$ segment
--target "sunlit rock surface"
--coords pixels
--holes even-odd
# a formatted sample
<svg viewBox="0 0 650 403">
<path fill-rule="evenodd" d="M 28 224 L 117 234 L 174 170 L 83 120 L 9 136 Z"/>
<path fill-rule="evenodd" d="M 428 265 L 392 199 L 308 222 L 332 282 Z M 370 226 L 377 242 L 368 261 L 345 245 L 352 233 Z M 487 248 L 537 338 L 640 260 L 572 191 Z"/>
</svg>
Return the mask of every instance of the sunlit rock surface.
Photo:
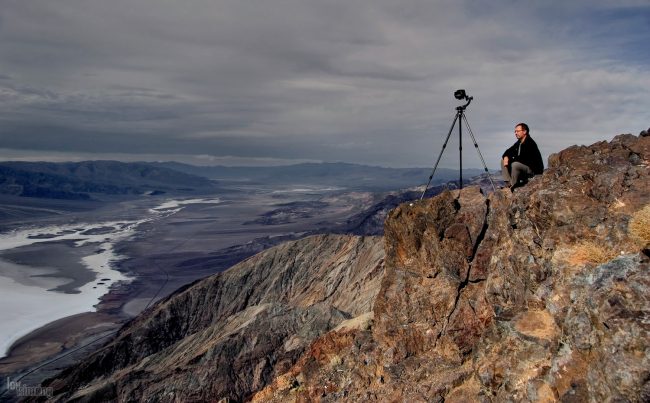
<svg viewBox="0 0 650 403">
<path fill-rule="evenodd" d="M 413 205 L 403 204 L 392 212 L 385 223 L 386 272 L 374 308 L 374 322 L 370 328 L 331 332 L 318 339 L 296 365 L 255 396 L 256 401 L 435 401 L 456 402 L 479 401 L 648 401 L 650 397 L 650 282 L 648 242 L 630 230 L 630 224 L 650 202 L 650 138 L 625 135 L 587 147 L 573 147 L 551 156 L 549 170 L 512 194 L 506 189 L 484 198 L 476 187 L 449 192 Z"/>
</svg>

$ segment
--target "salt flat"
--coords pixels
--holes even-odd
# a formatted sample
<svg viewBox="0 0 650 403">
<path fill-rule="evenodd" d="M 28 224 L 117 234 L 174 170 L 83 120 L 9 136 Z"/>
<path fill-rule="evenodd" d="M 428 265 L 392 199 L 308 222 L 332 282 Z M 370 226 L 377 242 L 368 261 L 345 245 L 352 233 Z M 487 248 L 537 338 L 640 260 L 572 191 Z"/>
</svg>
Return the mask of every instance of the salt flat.
<svg viewBox="0 0 650 403">
<path fill-rule="evenodd" d="M 94 311 L 101 298 L 118 282 L 130 282 L 128 276 L 115 269 L 116 263 L 123 258 L 114 251 L 115 243 L 127 240 L 136 234 L 140 225 L 175 214 L 184 206 L 197 203 L 216 204 L 220 202 L 219 198 L 168 200 L 148 210 L 149 214 L 138 220 L 126 220 L 89 223 L 77 223 L 66 225 L 50 225 L 13 230 L 0 235 L 0 253 L 19 261 L 0 259 L 0 330 L 0 358 L 6 355 L 12 344 L 21 337 L 38 328 L 58 319 L 84 312 Z M 62 256 L 61 242 L 84 251 L 83 256 L 71 256 L 79 260 L 76 265 L 70 261 L 70 256 Z M 61 288 L 71 283 L 75 284 L 72 289 Z M 24 253 L 16 252 L 28 248 Z"/>
</svg>

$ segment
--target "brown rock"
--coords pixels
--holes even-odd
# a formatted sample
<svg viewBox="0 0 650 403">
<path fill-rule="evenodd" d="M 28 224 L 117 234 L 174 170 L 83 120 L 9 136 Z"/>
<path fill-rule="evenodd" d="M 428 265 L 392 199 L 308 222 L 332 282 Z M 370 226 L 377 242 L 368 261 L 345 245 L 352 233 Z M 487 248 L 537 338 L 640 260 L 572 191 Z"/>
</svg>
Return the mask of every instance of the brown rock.
<svg viewBox="0 0 650 403">
<path fill-rule="evenodd" d="M 547 310 L 533 310 L 531 311 L 523 312 L 513 319 L 513 327 L 516 332 L 523 337 L 543 344 L 556 340 L 559 335 L 559 330 L 555 323 L 552 315 Z"/>
<path fill-rule="evenodd" d="M 444 193 L 437 198 L 399 207 L 390 213 L 385 226 L 386 272 L 375 306 L 373 332 L 361 332 L 350 346 L 342 346 L 339 355 L 347 357 L 338 375 L 322 366 L 310 367 L 304 387 L 328 383 L 330 389 L 319 401 L 598 401 L 615 400 L 641 401 L 649 392 L 650 361 L 648 357 L 650 304 L 646 296 L 650 290 L 649 258 L 631 239 L 627 226 L 631 215 L 649 202 L 649 194 L 647 137 L 620 136 L 611 142 L 571 148 L 551 156 L 547 172 L 513 194 L 498 191 L 485 199 L 474 189 Z M 283 401 L 292 396 L 274 384 L 265 390 L 271 401 Z M 578 252 L 590 257 L 576 259 Z"/>
</svg>

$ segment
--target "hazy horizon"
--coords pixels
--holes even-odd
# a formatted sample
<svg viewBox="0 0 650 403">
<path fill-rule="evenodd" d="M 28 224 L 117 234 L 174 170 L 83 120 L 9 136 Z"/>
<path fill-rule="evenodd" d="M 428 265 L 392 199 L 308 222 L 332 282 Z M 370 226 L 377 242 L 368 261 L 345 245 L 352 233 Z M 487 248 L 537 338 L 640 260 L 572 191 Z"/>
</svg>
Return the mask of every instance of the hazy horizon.
<svg viewBox="0 0 650 403">
<path fill-rule="evenodd" d="M 66 160 L 52 159 L 54 160 L 22 159 L 17 158 L 15 159 L 0 159 L 0 164 L 5 163 L 17 162 L 38 163 L 63 163 L 102 162 L 136 163 L 181 164 L 190 165 L 199 168 L 276 168 L 289 167 L 308 164 L 323 165 L 334 165 L 338 164 L 345 165 L 354 165 L 362 167 L 386 169 L 406 170 L 411 169 L 432 169 L 434 166 L 416 166 L 394 167 L 365 164 L 360 164 L 352 162 L 338 161 L 274 161 L 274 163 L 265 165 L 261 164 L 259 160 L 252 160 L 250 166 L 242 163 L 228 165 L 224 164 L 206 164 L 202 165 L 174 160 L 143 160 L 135 159 L 131 160 L 109 159 L 86 159 Z M 483 171 L 483 167 L 471 167 L 463 166 L 463 171 Z M 457 171 L 459 167 L 452 167 L 450 168 L 439 166 L 437 170 L 448 170 Z M 253 164 L 257 161 L 258 165 Z M 494 167 L 493 171 L 498 170 Z"/>
</svg>

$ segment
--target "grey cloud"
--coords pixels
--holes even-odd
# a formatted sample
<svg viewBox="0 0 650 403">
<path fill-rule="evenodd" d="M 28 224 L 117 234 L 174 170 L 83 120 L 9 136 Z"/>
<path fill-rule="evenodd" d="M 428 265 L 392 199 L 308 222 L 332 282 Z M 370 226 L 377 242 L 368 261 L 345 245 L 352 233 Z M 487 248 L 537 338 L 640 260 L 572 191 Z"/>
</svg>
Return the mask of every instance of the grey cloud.
<svg viewBox="0 0 650 403">
<path fill-rule="evenodd" d="M 323 2 L 298 0 L 161 2 L 152 0 L 58 1 L 5 1 L 0 12 L 0 135 L 4 148 L 90 152 L 177 153 L 292 159 L 335 160 L 402 166 L 429 165 L 436 156 L 453 117 L 456 102 L 451 92 L 464 86 L 476 99 L 467 113 L 484 155 L 495 156 L 513 141 L 511 125 L 523 119 L 544 136 L 542 144 L 545 154 L 574 143 L 593 142 L 623 130 L 640 130 L 648 126 L 648 102 L 644 94 L 650 89 L 650 75 L 642 57 L 632 66 L 616 58 L 631 40 L 649 32 L 638 20 L 628 30 L 622 29 L 620 15 L 608 22 L 620 28 L 602 43 L 589 42 L 588 23 L 606 18 L 585 10 L 586 0 L 580 4 L 552 1 L 533 5 L 509 1 L 493 2 L 489 7 L 477 1 L 361 0 Z M 455 167 L 456 153 L 448 150 L 443 163 Z M 466 154 L 474 154 L 467 139 Z"/>
</svg>

